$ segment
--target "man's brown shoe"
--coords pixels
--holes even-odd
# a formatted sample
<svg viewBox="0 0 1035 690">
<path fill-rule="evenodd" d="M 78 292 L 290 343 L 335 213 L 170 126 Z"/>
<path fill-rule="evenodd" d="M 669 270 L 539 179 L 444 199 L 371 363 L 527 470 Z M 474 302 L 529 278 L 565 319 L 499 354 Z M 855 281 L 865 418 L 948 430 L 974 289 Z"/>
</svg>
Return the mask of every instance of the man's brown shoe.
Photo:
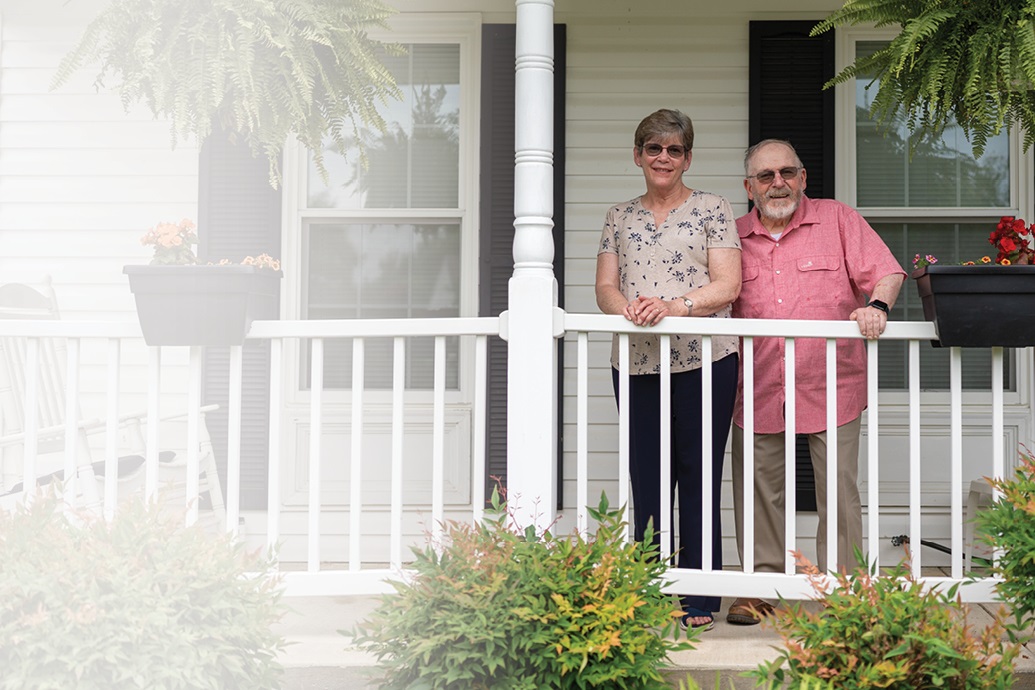
<svg viewBox="0 0 1035 690">
<path fill-rule="evenodd" d="M 726 618 L 728 623 L 738 625 L 755 625 L 759 623 L 762 617 L 767 616 L 774 611 L 774 607 L 770 604 L 760 599 L 754 598 L 737 598 L 729 608 Z"/>
</svg>

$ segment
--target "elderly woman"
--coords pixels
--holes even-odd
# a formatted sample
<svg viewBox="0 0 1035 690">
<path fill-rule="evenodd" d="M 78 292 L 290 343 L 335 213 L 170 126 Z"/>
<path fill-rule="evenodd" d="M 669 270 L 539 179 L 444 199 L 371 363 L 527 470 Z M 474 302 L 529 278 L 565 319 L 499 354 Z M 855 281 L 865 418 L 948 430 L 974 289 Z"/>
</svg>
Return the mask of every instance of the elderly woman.
<svg viewBox="0 0 1035 690">
<path fill-rule="evenodd" d="M 682 179 L 691 162 L 694 135 L 691 120 L 678 110 L 660 110 L 646 117 L 636 128 L 632 160 L 642 169 L 647 192 L 608 210 L 597 257 L 596 296 L 598 307 L 607 314 L 618 314 L 646 329 L 660 323 L 667 317 L 705 317 L 728 318 L 741 286 L 741 252 L 732 205 L 723 197 L 687 187 Z M 671 338 L 671 396 L 670 415 L 672 492 L 678 492 L 679 520 L 678 567 L 702 568 L 702 346 L 700 337 L 675 336 Z M 659 528 L 661 496 L 660 350 L 659 337 L 646 333 L 630 336 L 630 467 L 636 539 L 642 540 L 649 520 Z M 736 394 L 738 373 L 738 340 L 734 337 L 712 338 L 713 380 L 709 394 L 712 413 L 712 515 L 712 568 L 721 569 L 720 487 L 723 461 Z M 684 596 L 682 627 L 709 627 L 720 604 L 720 597 Z M 615 335 L 611 357 L 614 391 L 619 396 L 618 339 Z"/>
</svg>

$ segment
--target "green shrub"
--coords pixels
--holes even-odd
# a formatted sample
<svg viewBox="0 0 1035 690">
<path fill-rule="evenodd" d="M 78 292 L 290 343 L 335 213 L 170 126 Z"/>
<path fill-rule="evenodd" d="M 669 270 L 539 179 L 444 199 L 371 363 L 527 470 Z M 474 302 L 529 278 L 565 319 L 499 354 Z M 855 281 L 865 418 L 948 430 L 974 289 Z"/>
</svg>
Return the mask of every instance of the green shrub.
<svg viewBox="0 0 1035 690">
<path fill-rule="evenodd" d="M 70 513 L 52 493 L 37 497 L 30 506 L 8 513 L 0 509 L 0 687 L 4 690 L 46 689 L 107 690 L 114 688 L 249 690 L 279 687 L 280 667 L 276 657 L 283 644 L 270 628 L 281 616 L 279 586 L 269 564 L 226 536 L 217 537 L 199 528 L 187 528 L 163 515 L 159 507 L 128 500 L 110 522 L 92 515 Z"/>
<path fill-rule="evenodd" d="M 1002 492 L 1002 497 L 987 510 L 979 512 L 977 518 L 978 529 L 993 548 L 1001 550 L 998 559 L 993 566 L 993 572 L 1003 579 L 997 585 L 997 592 L 1011 605 L 1015 619 L 1014 631 L 1025 629 L 1035 617 L 1035 460 L 1029 452 L 1022 452 L 1021 462 L 1012 478 L 992 481 L 992 485 Z"/>
<path fill-rule="evenodd" d="M 836 578 L 836 586 L 829 586 L 819 572 L 798 554 L 799 562 L 805 565 L 816 594 L 814 599 L 821 604 L 818 611 L 810 611 L 800 603 L 783 603 L 768 620 L 784 640 L 785 646 L 776 659 L 762 664 L 750 673 L 760 684 L 771 681 L 792 689 L 818 688 L 817 679 L 837 688 L 945 688 L 949 690 L 970 690 L 1011 687 L 1013 675 L 1012 662 L 1020 647 L 1005 641 L 1003 623 L 998 617 L 990 627 L 978 633 L 967 624 L 967 608 L 957 599 L 955 586 L 946 591 L 927 589 L 901 564 L 878 577 L 873 569 L 860 568 L 850 576 L 842 572 Z"/>
<path fill-rule="evenodd" d="M 384 597 L 376 611 L 358 627 L 357 643 L 378 657 L 385 672 L 379 687 L 400 690 L 528 690 L 599 687 L 642 690 L 668 687 L 659 670 L 669 652 L 691 647 L 678 639 L 677 619 L 682 615 L 674 598 L 663 592 L 661 577 L 666 571 L 648 532 L 643 543 L 626 544 L 623 538 L 623 510 L 611 510 L 603 495 L 598 509 L 588 511 L 598 525 L 594 536 L 537 534 L 534 528 L 518 531 L 495 491 L 489 516 L 480 524 L 447 523 L 445 544 L 414 550 L 413 578 L 393 585 L 396 591 Z"/>
<path fill-rule="evenodd" d="M 802 678 L 797 686 L 801 690 L 829 690 L 835 686 L 829 681 L 811 678 Z M 679 690 L 702 690 L 702 686 L 695 681 L 693 677 L 688 675 L 685 681 L 680 681 L 678 686 Z M 736 685 L 732 679 L 727 678 L 728 685 L 722 685 L 720 674 L 717 673 L 714 685 L 714 690 L 736 690 Z M 782 687 L 776 680 L 771 680 L 766 683 L 759 683 L 756 687 L 764 687 L 768 690 L 778 690 Z"/>
</svg>

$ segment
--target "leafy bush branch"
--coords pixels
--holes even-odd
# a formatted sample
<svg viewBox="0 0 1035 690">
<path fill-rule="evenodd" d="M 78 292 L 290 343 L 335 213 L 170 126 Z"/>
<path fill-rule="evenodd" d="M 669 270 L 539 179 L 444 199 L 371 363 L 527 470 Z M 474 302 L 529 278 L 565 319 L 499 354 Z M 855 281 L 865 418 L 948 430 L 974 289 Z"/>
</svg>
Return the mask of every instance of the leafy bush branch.
<svg viewBox="0 0 1035 690">
<path fill-rule="evenodd" d="M 642 690 L 669 688 L 661 673 L 661 665 L 671 651 L 689 648 L 689 642 L 679 642 L 676 621 L 682 614 L 675 599 L 662 591 L 665 567 L 652 543 L 650 529 L 641 544 L 625 542 L 623 510 L 610 508 L 605 496 L 590 514 L 598 524 L 592 538 L 577 533 L 567 536 L 516 529 L 505 505 L 494 491 L 491 511 L 481 524 L 448 523 L 445 543 L 414 550 L 413 579 L 393 583 L 396 592 L 383 598 L 379 608 L 359 626 L 358 643 L 378 657 L 385 672 L 380 687 L 392 689 L 463 690 L 532 690 L 600 687 Z"/>
<path fill-rule="evenodd" d="M 926 589 L 902 564 L 878 576 L 875 568 L 858 568 L 853 574 L 841 573 L 831 582 L 798 553 L 798 562 L 807 572 L 819 606 L 783 602 L 767 620 L 783 638 L 785 646 L 776 659 L 762 664 L 750 674 L 762 685 L 801 690 L 824 687 L 839 688 L 943 688 L 947 690 L 976 690 L 1010 688 L 1013 680 L 1013 660 L 1020 652 L 1019 646 L 1004 640 L 1005 624 L 999 616 L 983 631 L 977 633 L 967 621 L 967 609 L 956 596 L 957 585 L 945 591 L 934 588 Z M 856 558 L 863 563 L 863 556 L 857 549 Z"/>
<path fill-rule="evenodd" d="M 979 512 L 977 519 L 979 531 L 990 545 L 998 551 L 993 567 L 993 573 L 1001 578 L 996 590 L 1011 606 L 1014 619 L 1011 630 L 1022 637 L 1030 636 L 1030 626 L 1035 620 L 1035 459 L 1030 451 L 1025 450 L 1013 476 L 991 481 L 992 485 L 1001 492 L 1001 497 L 989 509 Z"/>
<path fill-rule="evenodd" d="M 277 656 L 284 642 L 270 627 L 282 617 L 280 584 L 271 563 L 225 535 L 217 536 L 164 515 L 159 505 L 146 506 L 140 501 L 124 502 L 112 520 L 72 512 L 52 492 L 11 513 L 0 511 L 0 690 L 75 688 L 79 690 L 108 690 L 112 688 L 153 688 L 163 690 L 223 690 L 227 688 L 270 689 L 279 687 L 281 668 Z"/>
</svg>

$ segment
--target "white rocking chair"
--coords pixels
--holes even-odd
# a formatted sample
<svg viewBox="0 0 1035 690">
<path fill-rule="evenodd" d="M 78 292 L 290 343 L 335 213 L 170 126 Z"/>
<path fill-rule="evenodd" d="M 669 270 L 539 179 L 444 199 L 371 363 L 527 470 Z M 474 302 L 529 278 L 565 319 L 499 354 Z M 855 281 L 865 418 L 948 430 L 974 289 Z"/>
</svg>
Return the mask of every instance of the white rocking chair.
<svg viewBox="0 0 1035 690">
<path fill-rule="evenodd" d="M 78 421 L 75 427 L 74 462 L 69 462 L 71 455 L 65 421 L 67 412 L 66 387 L 67 344 L 64 339 L 45 337 L 31 339 L 21 336 L 0 335 L 0 508 L 9 508 L 25 497 L 26 479 L 39 486 L 63 479 L 69 503 L 94 508 L 100 506 L 105 484 L 105 462 L 92 459 L 89 435 L 107 430 L 107 422 L 97 419 L 83 420 L 77 404 L 73 409 Z M 145 462 L 144 428 L 147 413 L 122 416 L 119 421 L 128 454 L 118 457 L 116 491 L 119 501 L 144 492 Z M 38 289 L 22 284 L 0 285 L 0 320 L 19 319 L 55 319 L 59 317 L 55 295 L 48 277 Z M 199 438 L 200 462 L 198 512 L 200 522 L 222 529 L 225 522 L 224 503 L 212 446 L 204 420 L 204 412 L 216 406 L 210 406 L 202 410 Z M 159 499 L 167 511 L 183 516 L 186 504 L 186 456 L 172 451 L 161 451 L 159 455 Z M 26 436 L 27 378 L 30 371 L 30 347 L 35 350 L 33 359 L 38 361 L 36 393 L 36 427 L 34 436 Z M 71 477 L 66 476 L 70 468 L 74 470 Z M 166 423 L 178 418 L 162 419 Z"/>
</svg>

